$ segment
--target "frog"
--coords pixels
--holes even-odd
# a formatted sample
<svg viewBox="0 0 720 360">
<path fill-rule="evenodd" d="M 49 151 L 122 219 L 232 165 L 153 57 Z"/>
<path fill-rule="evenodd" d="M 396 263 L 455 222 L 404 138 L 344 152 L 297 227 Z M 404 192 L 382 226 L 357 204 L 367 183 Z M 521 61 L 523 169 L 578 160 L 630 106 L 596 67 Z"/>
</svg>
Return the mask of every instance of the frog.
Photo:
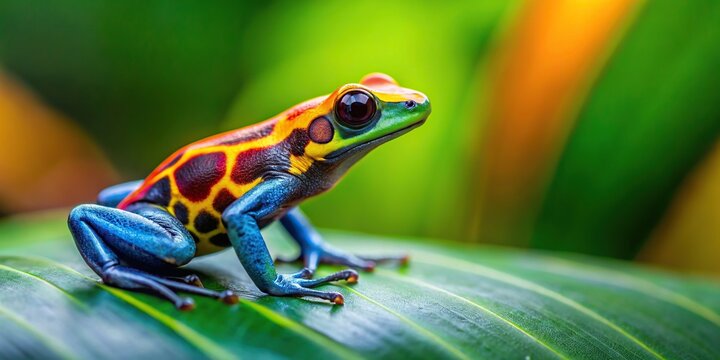
<svg viewBox="0 0 720 360">
<path fill-rule="evenodd" d="M 303 297 L 342 305 L 346 301 L 340 292 L 315 289 L 319 286 L 337 281 L 358 282 L 358 270 L 371 272 L 379 262 L 407 262 L 407 254 L 370 257 L 351 254 L 327 244 L 298 206 L 303 201 L 332 189 L 356 162 L 377 147 L 422 125 L 431 113 L 429 98 L 421 92 L 400 86 L 391 76 L 372 72 L 356 83 L 342 85 L 331 93 L 305 101 L 265 121 L 205 138 L 180 148 L 157 166 L 145 179 L 115 185 L 101 191 L 95 203 L 77 205 L 68 214 L 68 226 L 81 257 L 106 285 L 130 291 L 149 293 L 170 301 L 178 310 L 192 310 L 195 306 L 194 299 L 180 293 L 213 298 L 228 304 L 238 303 L 239 297 L 235 291 L 206 289 L 196 274 L 179 276 L 177 270 L 196 258 L 232 248 L 249 277 L 259 290 L 271 296 Z M 261 230 L 278 221 L 300 248 L 296 259 L 272 258 Z M 302 270 L 286 274 L 277 273 L 275 263 L 289 261 L 302 263 Z M 321 263 L 347 267 L 323 277 L 314 277 Z"/>
</svg>

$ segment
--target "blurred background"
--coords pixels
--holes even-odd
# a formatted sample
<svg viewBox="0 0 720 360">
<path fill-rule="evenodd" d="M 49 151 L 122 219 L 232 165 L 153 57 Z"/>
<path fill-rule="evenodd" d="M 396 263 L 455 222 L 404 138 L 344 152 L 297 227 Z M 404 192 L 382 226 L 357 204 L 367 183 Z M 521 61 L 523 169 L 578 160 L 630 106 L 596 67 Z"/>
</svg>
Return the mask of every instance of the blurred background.
<svg viewBox="0 0 720 360">
<path fill-rule="evenodd" d="M 404 86 L 424 91 L 433 102 L 433 114 L 424 126 L 372 152 L 331 192 L 307 202 L 303 207 L 318 226 L 372 233 L 555 250 L 637 260 L 686 271 L 720 275 L 720 4 L 717 0 L 663 1 L 611 0 L 573 1 L 370 1 L 366 2 L 288 1 L 216 1 L 158 0 L 154 1 L 0 0 L 0 212 L 3 216 L 93 201 L 98 190 L 116 182 L 142 178 L 176 149 L 198 138 L 261 121 L 299 102 L 323 94 L 376 70 L 390 74 Z"/>
</svg>

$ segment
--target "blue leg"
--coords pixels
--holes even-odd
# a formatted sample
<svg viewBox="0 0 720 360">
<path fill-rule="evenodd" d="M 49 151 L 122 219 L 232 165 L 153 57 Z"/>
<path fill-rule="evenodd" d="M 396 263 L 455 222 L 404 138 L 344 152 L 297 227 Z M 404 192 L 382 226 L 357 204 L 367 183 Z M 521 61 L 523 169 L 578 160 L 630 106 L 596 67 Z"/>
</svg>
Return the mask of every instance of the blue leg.
<svg viewBox="0 0 720 360">
<path fill-rule="evenodd" d="M 298 258 L 289 260 L 283 259 L 277 259 L 276 262 L 294 262 L 302 260 L 306 269 L 314 272 L 319 263 L 350 266 L 368 271 L 372 271 L 378 262 L 385 262 L 392 261 L 404 264 L 408 262 L 408 255 L 384 256 L 356 256 L 331 247 L 323 241 L 320 235 L 314 228 L 309 221 L 298 208 L 294 208 L 285 215 L 280 221 L 285 228 L 300 246 L 300 254 Z"/>
<path fill-rule="evenodd" d="M 313 287 L 337 280 L 357 281 L 358 276 L 356 271 L 350 269 L 338 272 L 324 278 L 315 280 L 307 279 L 313 274 L 308 268 L 294 274 L 277 274 L 273 261 L 262 237 L 258 223 L 266 221 L 279 211 L 280 207 L 289 202 L 293 199 L 293 193 L 298 187 L 297 179 L 288 179 L 282 178 L 264 181 L 230 205 L 223 213 L 223 221 L 227 230 L 232 244 L 241 262 L 249 275 L 259 289 L 268 294 L 279 296 L 293 296 L 298 297 L 307 296 L 321 298 L 340 305 L 345 301 L 340 293 L 314 290 Z"/>
<path fill-rule="evenodd" d="M 98 274 L 106 284 L 125 289 L 146 291 L 170 300 L 177 308 L 185 310 L 191 309 L 194 305 L 191 299 L 179 297 L 174 291 L 182 291 L 220 299 L 228 303 L 237 302 L 237 296 L 230 292 L 218 292 L 153 275 L 150 272 L 172 268 L 186 264 L 193 258 L 196 248 L 191 236 L 178 220 L 162 209 L 150 205 L 143 204 L 132 207 L 127 211 L 96 205 L 81 205 L 73 209 L 69 215 L 68 224 L 81 255 L 94 272 Z"/>
<path fill-rule="evenodd" d="M 126 197 L 131 193 L 137 189 L 142 184 L 143 180 L 136 180 L 111 186 L 101 191 L 98 196 L 97 204 L 108 207 L 115 207 Z"/>
</svg>

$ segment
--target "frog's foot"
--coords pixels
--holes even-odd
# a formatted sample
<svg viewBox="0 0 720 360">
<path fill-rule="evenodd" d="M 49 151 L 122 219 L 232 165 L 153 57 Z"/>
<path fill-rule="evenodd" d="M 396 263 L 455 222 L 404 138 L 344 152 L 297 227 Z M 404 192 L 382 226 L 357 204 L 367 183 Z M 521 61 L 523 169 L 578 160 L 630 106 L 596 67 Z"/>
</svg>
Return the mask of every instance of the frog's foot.
<svg viewBox="0 0 720 360">
<path fill-rule="evenodd" d="M 366 271 L 373 271 L 377 264 L 382 263 L 394 262 L 403 265 L 407 264 L 410 257 L 406 254 L 401 255 L 379 256 L 358 256 L 332 247 L 326 244 L 303 249 L 298 257 L 290 259 L 281 258 L 281 257 L 276 258 L 276 263 L 290 263 L 303 262 L 305 268 L 314 272 L 319 264 L 342 265 L 348 266 Z"/>
<path fill-rule="evenodd" d="M 217 291 L 204 288 L 201 281 L 197 275 L 192 274 L 182 278 L 181 282 L 166 278 L 150 276 L 158 282 L 174 290 L 216 299 L 221 301 L 226 304 L 231 305 L 239 302 L 239 296 L 230 290 Z"/>
<path fill-rule="evenodd" d="M 169 280 L 179 281 L 186 284 L 196 286 L 194 287 L 204 288 L 204 286 L 199 276 L 195 274 L 191 274 L 181 277 L 170 276 L 164 277 Z"/>
<path fill-rule="evenodd" d="M 170 301 L 180 310 L 192 310 L 194 307 L 194 301 L 190 298 L 182 298 L 175 292 L 178 291 L 208 297 L 220 300 L 227 304 L 236 304 L 239 300 L 238 296 L 230 290 L 220 291 L 216 291 L 193 285 L 183 282 L 172 280 L 147 273 L 133 268 L 117 265 L 113 265 L 103 270 L 102 278 L 104 283 L 116 287 L 131 290 L 142 290 L 164 298 Z M 190 281 L 195 279 L 189 276 L 184 279 Z"/>
<path fill-rule="evenodd" d="M 310 279 L 314 273 L 309 269 L 303 269 L 302 271 L 292 274 L 279 274 L 273 284 L 266 292 L 272 295 L 279 296 L 287 296 L 302 297 L 306 296 L 320 298 L 331 302 L 340 305 L 344 304 L 344 298 L 341 293 L 335 292 L 322 291 L 311 289 L 317 286 L 335 281 L 343 280 L 352 283 L 357 281 L 358 275 L 356 271 L 351 269 L 346 269 L 318 279 Z"/>
</svg>

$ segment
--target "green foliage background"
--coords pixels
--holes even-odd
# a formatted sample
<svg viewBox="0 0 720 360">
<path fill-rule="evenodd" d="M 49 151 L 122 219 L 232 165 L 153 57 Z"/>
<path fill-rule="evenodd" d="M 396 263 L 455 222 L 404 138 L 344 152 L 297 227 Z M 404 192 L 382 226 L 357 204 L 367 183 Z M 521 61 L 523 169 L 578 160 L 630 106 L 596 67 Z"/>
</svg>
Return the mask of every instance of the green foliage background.
<svg viewBox="0 0 720 360">
<path fill-rule="evenodd" d="M 461 214 L 465 206 L 462 189 L 466 187 L 465 161 L 471 161 L 463 151 L 470 136 L 480 128 L 468 120 L 474 101 L 472 89 L 479 58 L 484 58 L 500 28 L 512 17 L 517 2 L 460 2 L 455 7 L 432 2 L 289 2 L 261 3 L 227 1 L 208 4 L 190 1 L 124 2 L 100 2 L 87 6 L 68 1 L 34 3 L 2 1 L 0 5 L 0 56 L 5 65 L 39 91 L 48 102 L 85 124 L 130 179 L 143 176 L 178 146 L 220 131 L 250 124 L 269 117 L 297 103 L 331 91 L 341 84 L 358 81 L 364 74 L 378 70 L 392 75 L 403 85 L 425 91 L 433 102 L 434 115 L 425 127 L 382 148 L 360 164 L 337 189 L 306 207 L 320 225 L 376 232 L 422 234 L 459 238 L 464 232 Z"/>
<path fill-rule="evenodd" d="M 332 91 L 338 85 L 359 80 L 364 74 L 378 70 L 393 75 L 401 84 L 427 93 L 435 111 L 425 126 L 373 152 L 333 191 L 303 206 L 319 226 L 388 234 L 402 234 L 471 241 L 487 240 L 472 215 L 481 200 L 469 196 L 480 183 L 478 143 L 485 140 L 488 119 L 481 117 L 487 96 L 483 93 L 488 63 L 528 3 L 520 1 L 432 1 L 364 2 L 282 1 L 264 2 L 218 1 L 210 3 L 183 0 L 82 2 L 77 0 L 35 1 L 0 0 L 0 64 L 39 93 L 44 100 L 82 124 L 109 154 L 128 180 L 142 177 L 177 147 L 211 134 L 261 121 L 303 100 Z M 529 210 L 533 217 L 508 222 L 506 237 L 492 240 L 503 243 L 523 244 L 513 237 L 514 230 L 529 226 L 531 246 L 631 258 L 660 220 L 679 185 L 715 142 L 720 126 L 718 67 L 720 60 L 720 37 L 717 26 L 720 8 L 716 1 L 694 0 L 685 3 L 642 2 L 586 98 L 576 106 L 580 109 L 557 165 L 548 164 L 552 178 L 538 208 Z"/>
</svg>

